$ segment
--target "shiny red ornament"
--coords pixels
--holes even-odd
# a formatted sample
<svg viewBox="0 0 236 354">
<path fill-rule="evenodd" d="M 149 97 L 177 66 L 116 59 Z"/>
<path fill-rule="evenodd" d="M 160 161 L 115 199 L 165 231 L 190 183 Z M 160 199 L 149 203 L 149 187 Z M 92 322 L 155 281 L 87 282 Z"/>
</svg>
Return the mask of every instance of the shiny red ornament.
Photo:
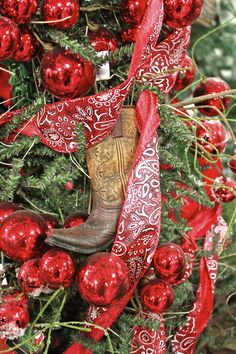
<svg viewBox="0 0 236 354">
<path fill-rule="evenodd" d="M 118 41 L 115 35 L 110 31 L 104 27 L 99 27 L 98 31 L 89 32 L 88 35 L 90 45 L 98 52 L 103 51 L 110 51 L 114 52 L 118 47 Z"/>
<path fill-rule="evenodd" d="M 185 68 L 187 69 L 184 69 L 179 72 L 174 86 L 173 89 L 177 91 L 181 91 L 182 90 L 191 84 L 194 80 L 196 72 L 194 64 L 191 58 L 186 55 L 181 67 Z"/>
<path fill-rule="evenodd" d="M 16 50 L 19 43 L 20 35 L 19 29 L 18 28 L 16 24 L 9 19 L 5 17 L 0 17 L 0 61 L 2 61 L 8 59 L 13 55 Z"/>
<path fill-rule="evenodd" d="M 226 132 L 223 126 L 220 121 L 213 120 L 210 120 L 206 121 L 200 121 L 197 127 L 196 131 L 196 135 L 198 139 L 198 142 L 204 150 L 211 154 L 217 154 L 221 153 L 225 150 L 228 139 L 227 133 Z"/>
<path fill-rule="evenodd" d="M 113 254 L 109 253 L 101 252 L 88 257 L 84 264 L 82 264 L 78 272 L 76 282 L 78 290 L 83 299 L 90 304 L 98 306 L 107 306 L 123 296 L 130 288 L 129 273 L 127 266 L 122 259 Z"/>
<path fill-rule="evenodd" d="M 20 268 L 17 276 L 19 284 L 22 290 L 26 293 L 34 295 L 37 295 L 38 292 L 41 292 L 40 289 L 44 284 L 39 268 L 39 259 L 34 259 L 23 263 Z"/>
<path fill-rule="evenodd" d="M 43 213 L 39 215 L 44 219 L 44 220 L 46 223 L 48 230 L 49 231 L 55 228 L 58 228 L 59 227 L 59 223 L 52 215 L 45 213 Z"/>
<path fill-rule="evenodd" d="M 121 11 L 123 18 L 126 23 L 126 24 L 134 26 L 138 25 L 141 22 L 145 12 L 147 5 L 147 0 L 123 0 L 121 3 Z"/>
<path fill-rule="evenodd" d="M 33 34 L 27 26 L 21 26 L 19 27 L 20 31 L 20 39 L 19 44 L 16 51 L 15 52 L 12 57 L 13 60 L 18 61 L 26 62 L 31 60 L 37 53 L 39 48 L 39 42 L 38 42 Z"/>
<path fill-rule="evenodd" d="M 164 0 L 164 21 L 169 27 L 174 28 L 182 28 L 190 25 L 197 19 L 201 12 L 203 5 L 203 1 L 201 0 Z"/>
<path fill-rule="evenodd" d="M 12 202 L 1 202 L 0 205 L 0 225 L 4 220 L 4 219 L 8 217 L 11 214 L 16 211 L 20 210 L 19 206 L 16 204 Z"/>
<path fill-rule="evenodd" d="M 68 228 L 75 227 L 80 225 L 86 221 L 89 215 L 82 212 L 76 211 L 65 218 L 64 224 L 64 228 Z"/>
<path fill-rule="evenodd" d="M 226 178 L 222 176 L 215 179 L 215 182 L 212 187 L 212 194 L 216 201 L 220 203 L 225 203 L 230 202 L 236 198 L 236 181 L 235 181 L 228 177 Z"/>
<path fill-rule="evenodd" d="M 0 337 L 11 339 L 12 339 L 23 336 L 26 328 L 27 328 L 29 321 L 29 315 L 28 311 L 27 306 L 21 304 L 16 301 L 14 302 L 5 302 L 0 305 Z"/>
<path fill-rule="evenodd" d="M 162 313 L 166 311 L 172 304 L 174 300 L 174 294 L 171 286 L 164 281 L 160 279 L 155 279 L 144 285 L 140 292 L 140 299 L 143 306 L 150 311 L 156 313 Z"/>
<path fill-rule="evenodd" d="M 4 101 L 8 101 L 3 103 L 2 102 L 3 106 L 7 107 L 12 105 L 12 99 L 11 101 L 12 96 L 11 94 L 12 86 L 9 82 L 9 81 L 11 77 L 10 73 L 2 69 L 8 69 L 3 65 L 1 63 L 0 68 L 0 98 Z M 1 122 L 0 124 L 1 126 Z"/>
<path fill-rule="evenodd" d="M 7 17 L 17 24 L 22 24 L 28 22 L 31 18 L 36 12 L 38 5 L 38 0 L 0 0 L 0 11 L 2 15 Z"/>
<path fill-rule="evenodd" d="M 5 292 L 3 296 L 2 295 L 2 300 L 5 304 L 6 303 L 16 302 L 23 306 L 27 306 L 28 304 L 28 299 L 26 295 L 21 290 L 17 290 L 15 289 L 13 290 L 8 291 L 10 292 Z"/>
<path fill-rule="evenodd" d="M 73 280 L 75 271 L 75 265 L 73 259 L 68 252 L 60 249 L 51 249 L 45 253 L 40 261 L 39 267 L 41 276 L 45 283 L 47 284 L 49 288 L 53 289 L 57 289 L 61 287 L 68 288 L 71 284 Z"/>
<path fill-rule="evenodd" d="M 79 56 L 79 54 L 73 54 L 68 50 L 61 47 L 56 47 L 44 55 L 41 64 L 40 69 L 42 81 L 45 88 L 52 93 L 55 97 L 62 98 L 72 98 L 80 96 L 86 93 L 92 86 L 95 80 L 95 70 L 92 64 L 88 61 Z"/>
<path fill-rule="evenodd" d="M 135 43 L 138 31 L 139 31 L 140 27 L 140 25 L 126 29 L 124 29 L 120 32 L 120 36 L 121 40 L 124 44 Z"/>
<path fill-rule="evenodd" d="M 195 97 L 199 97 L 203 95 L 216 94 L 230 90 L 230 86 L 223 80 L 219 78 L 212 77 L 210 78 L 209 78 L 204 82 L 197 85 L 193 93 L 194 98 Z M 208 99 L 194 104 L 203 115 L 212 117 L 213 116 L 217 116 L 218 112 L 213 108 L 209 107 L 198 107 L 201 106 L 211 106 L 216 108 L 220 111 L 222 112 L 229 107 L 232 98 L 220 96 L 214 98 Z"/>
<path fill-rule="evenodd" d="M 75 25 L 79 18 L 79 13 L 80 11 L 79 4 L 78 0 L 42 0 L 41 11 L 44 21 L 54 21 L 47 24 L 50 26 L 56 28 L 60 30 L 67 29 Z M 62 19 L 66 19 L 62 21 L 60 21 Z"/>
<path fill-rule="evenodd" d="M 5 255 L 11 259 L 17 261 L 26 261 L 30 259 L 36 258 L 41 255 L 45 248 L 44 240 L 46 239 L 47 226 L 45 222 L 42 217 L 35 213 L 30 211 L 15 211 L 4 220 L 0 226 L 0 248 Z"/>
<path fill-rule="evenodd" d="M 230 168 L 233 173 L 236 173 L 236 155 L 232 156 L 234 157 L 231 157 L 228 163 L 229 168 Z"/>
<path fill-rule="evenodd" d="M 186 267 L 185 256 L 184 252 L 181 247 L 173 243 L 165 243 L 167 244 L 160 245 L 157 249 L 154 255 L 153 260 L 153 264 L 156 271 L 158 277 L 164 280 L 168 283 L 173 285 L 183 277 Z"/>
</svg>

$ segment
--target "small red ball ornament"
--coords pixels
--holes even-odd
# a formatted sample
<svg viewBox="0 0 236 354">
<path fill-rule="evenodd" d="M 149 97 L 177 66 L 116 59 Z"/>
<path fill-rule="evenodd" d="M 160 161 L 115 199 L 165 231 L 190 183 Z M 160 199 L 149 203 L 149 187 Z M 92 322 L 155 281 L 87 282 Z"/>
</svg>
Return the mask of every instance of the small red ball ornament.
<svg viewBox="0 0 236 354">
<path fill-rule="evenodd" d="M 21 304 L 16 301 L 14 302 L 5 302 L 1 304 L 0 309 L 0 337 L 3 338 L 13 339 L 19 337 L 23 336 L 26 328 L 27 328 L 29 321 L 29 314 L 27 308 L 27 306 Z"/>
<path fill-rule="evenodd" d="M 236 173 L 236 155 L 235 155 L 232 157 L 231 158 L 228 163 L 229 168 L 230 168 L 233 173 Z"/>
<path fill-rule="evenodd" d="M 20 35 L 19 29 L 18 28 L 16 24 L 9 19 L 5 17 L 0 17 L 0 61 L 2 61 L 8 59 L 13 55 L 16 50 L 19 43 Z"/>
<path fill-rule="evenodd" d="M 178 91 L 182 90 L 191 84 L 194 80 L 196 72 L 194 64 L 191 58 L 186 55 L 181 67 L 185 68 L 187 68 L 180 71 L 176 79 L 175 85 L 174 85 L 173 89 Z"/>
<path fill-rule="evenodd" d="M 110 51 L 114 52 L 118 47 L 118 42 L 116 37 L 112 32 L 107 29 L 103 27 L 99 27 L 99 29 L 98 30 L 93 32 L 89 32 L 88 36 L 90 45 L 97 51 Z"/>
<path fill-rule="evenodd" d="M 173 28 L 180 28 L 185 27 L 190 25 L 197 19 L 201 12 L 203 5 L 203 1 L 201 0 L 164 0 L 164 22 L 169 26 Z"/>
<path fill-rule="evenodd" d="M 88 215 L 82 212 L 76 211 L 65 218 L 64 224 L 64 228 L 69 228 L 81 225 L 82 224 L 87 220 L 88 216 Z"/>
<path fill-rule="evenodd" d="M 202 121 L 198 124 L 196 132 L 196 135 L 198 139 L 198 143 L 201 145 L 204 150 L 211 154 L 217 154 L 221 153 L 225 150 L 228 139 L 227 133 L 226 132 L 223 126 L 220 121 L 212 120 L 208 120 L 210 121 Z"/>
<path fill-rule="evenodd" d="M 140 299 L 143 306 L 150 311 L 156 313 L 162 313 L 166 311 L 172 304 L 174 300 L 174 296 L 173 291 L 171 286 L 162 280 L 158 279 L 155 279 L 144 285 L 140 292 Z"/>
<path fill-rule="evenodd" d="M 36 12 L 38 5 L 38 0 L 0 0 L 0 11 L 2 15 L 7 17 L 17 24 L 22 24 L 28 22 L 30 19 Z"/>
<path fill-rule="evenodd" d="M 74 187 L 74 183 L 72 181 L 68 181 L 64 186 L 65 189 L 69 191 L 73 189 Z"/>
<path fill-rule="evenodd" d="M 220 203 L 225 203 L 230 202 L 236 198 L 236 181 L 235 181 L 228 177 L 226 178 L 222 176 L 215 179 L 215 182 L 212 187 L 212 194 L 215 199 Z"/>
<path fill-rule="evenodd" d="M 19 27 L 20 31 L 20 39 L 19 44 L 16 51 L 15 52 L 12 57 L 13 60 L 18 61 L 26 62 L 29 61 L 36 55 L 39 48 L 39 44 L 32 32 L 29 30 L 27 26 L 21 26 Z"/>
<path fill-rule="evenodd" d="M 199 97 L 203 95 L 216 94 L 230 90 L 230 86 L 223 80 L 219 78 L 211 77 L 212 78 L 208 78 L 205 82 L 198 84 L 193 93 L 194 98 L 195 97 Z M 203 115 L 208 116 L 217 116 L 218 114 L 217 110 L 213 108 L 209 107 L 198 107 L 201 106 L 211 106 L 216 108 L 220 111 L 222 112 L 229 107 L 229 106 L 231 102 L 231 98 L 221 96 L 209 99 L 208 99 L 195 104 L 198 109 Z"/>
<path fill-rule="evenodd" d="M 75 25 L 78 20 L 79 16 L 79 10 L 80 10 L 78 1 L 76 0 L 59 0 L 61 1 L 53 0 L 42 0 L 41 11 L 44 21 L 53 21 L 47 24 L 60 30 L 67 29 Z M 62 21 L 59 21 L 63 19 L 66 19 Z"/>
<path fill-rule="evenodd" d="M 59 223 L 53 216 L 49 214 L 43 213 L 44 214 L 40 214 L 40 215 L 44 220 L 46 223 L 48 230 L 49 231 L 51 230 L 59 227 Z"/>
<path fill-rule="evenodd" d="M 30 259 L 36 258 L 41 255 L 44 250 L 45 246 L 44 241 L 46 238 L 47 226 L 43 219 L 37 214 L 33 212 L 29 211 L 15 211 L 4 220 L 0 226 L 0 248 L 6 256 L 13 260 L 18 261 L 26 261 Z"/>
<path fill-rule="evenodd" d="M 86 301 L 90 304 L 98 306 L 105 306 L 109 305 L 116 300 L 120 298 L 128 291 L 130 286 L 128 269 L 124 261 L 115 255 L 114 254 L 102 252 L 103 253 L 98 253 L 88 257 L 84 264 L 79 269 L 76 281 L 77 287 L 80 294 L 84 299 Z"/>
<path fill-rule="evenodd" d="M 62 286 L 67 289 L 71 284 L 73 280 L 75 271 L 75 265 L 73 260 L 69 253 L 60 249 L 56 249 L 51 249 L 44 254 L 39 264 L 40 272 L 42 278 L 49 288 L 53 289 L 57 289 Z"/>
<path fill-rule="evenodd" d="M 126 24 L 134 26 L 138 25 L 141 22 L 145 12 L 147 4 L 147 0 L 123 0 L 121 4 L 122 14 L 123 18 L 126 23 Z"/>
<path fill-rule="evenodd" d="M 41 62 L 40 68 L 42 81 L 45 88 L 52 93 L 55 97 L 62 98 L 72 98 L 80 96 L 86 93 L 90 89 L 93 84 L 95 80 L 95 72 L 94 68 L 90 62 L 84 59 L 77 54 L 74 54 L 67 50 L 61 47 L 56 47 L 45 54 Z"/>
<path fill-rule="evenodd" d="M 181 247 L 173 243 L 168 243 L 162 245 L 158 247 L 155 253 L 153 260 L 153 264 L 156 271 L 158 277 L 164 280 L 170 284 L 174 284 L 182 278 L 184 274 L 186 265 L 184 252 Z"/>
<path fill-rule="evenodd" d="M 0 225 L 3 220 L 15 211 L 18 211 L 20 209 L 17 204 L 16 204 L 12 202 L 1 202 L 0 205 Z"/>
<path fill-rule="evenodd" d="M 33 259 L 35 260 L 30 260 L 22 264 L 19 270 L 17 278 L 20 285 L 23 291 L 34 296 L 38 295 L 41 291 L 40 288 L 42 288 L 44 284 L 39 268 L 39 259 Z"/>
</svg>

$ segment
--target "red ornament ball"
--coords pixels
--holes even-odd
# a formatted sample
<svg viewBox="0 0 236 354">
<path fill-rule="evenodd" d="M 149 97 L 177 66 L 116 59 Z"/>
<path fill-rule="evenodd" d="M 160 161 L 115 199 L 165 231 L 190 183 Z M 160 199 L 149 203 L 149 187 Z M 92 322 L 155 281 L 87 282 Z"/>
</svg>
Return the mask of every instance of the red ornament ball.
<svg viewBox="0 0 236 354">
<path fill-rule="evenodd" d="M 16 51 L 15 52 L 12 57 L 13 60 L 18 61 L 26 62 L 31 60 L 37 53 L 39 48 L 39 44 L 32 32 L 31 32 L 27 26 L 21 26 L 20 28 L 19 26 L 20 32 L 20 39 L 19 44 Z"/>
<path fill-rule="evenodd" d="M 122 30 L 120 33 L 121 41 L 126 44 L 131 43 L 135 43 L 136 41 L 137 34 L 141 26 L 139 25 L 137 26 Z"/>
<path fill-rule="evenodd" d="M 199 97 L 203 95 L 216 94 L 230 90 L 230 86 L 223 80 L 219 78 L 211 77 L 212 78 L 208 78 L 205 82 L 198 84 L 193 93 L 194 98 L 195 97 Z M 201 106 L 211 106 L 216 108 L 220 111 L 222 112 L 229 107 L 230 103 L 231 103 L 231 99 L 228 97 L 219 96 L 214 98 L 208 99 L 195 104 L 198 109 L 203 115 L 212 117 L 213 116 L 217 116 L 218 112 L 213 108 L 209 107 L 198 107 Z"/>
<path fill-rule="evenodd" d="M 39 215 L 44 219 L 44 220 L 47 226 L 49 232 L 51 230 L 59 227 L 59 223 L 52 215 L 45 213 L 43 213 Z"/>
<path fill-rule="evenodd" d="M 2 300 L 5 304 L 6 303 L 16 302 L 23 306 L 27 306 L 28 302 L 28 298 L 27 298 L 26 294 L 22 293 L 22 291 L 20 290 L 15 290 L 14 288 L 14 290 L 4 293 L 3 297 L 2 295 Z"/>
<path fill-rule="evenodd" d="M 69 228 L 78 226 L 82 224 L 87 220 L 88 216 L 89 215 L 82 212 L 77 211 L 67 216 L 64 222 L 64 228 Z"/>
<path fill-rule="evenodd" d="M 164 21 L 169 27 L 174 28 L 182 28 L 190 25 L 197 19 L 201 12 L 203 5 L 203 1 L 201 0 L 164 0 Z"/>
<path fill-rule="evenodd" d="M 123 0 L 121 4 L 122 14 L 123 18 L 126 23 L 126 24 L 134 26 L 138 25 L 141 22 L 145 12 L 147 5 L 147 0 Z"/>
<path fill-rule="evenodd" d="M 3 338 L 13 339 L 19 337 L 23 336 L 26 328 L 27 328 L 29 321 L 29 315 L 28 311 L 27 306 L 21 304 L 16 301 L 14 302 L 6 302 L 1 304 L 0 309 L 0 337 Z"/>
<path fill-rule="evenodd" d="M 180 91 L 182 90 L 191 84 L 194 80 L 196 72 L 194 64 L 191 58 L 186 55 L 181 67 L 185 68 L 187 68 L 180 71 L 177 76 L 175 84 L 173 88 L 175 90 Z"/>
<path fill-rule="evenodd" d="M 232 157 L 231 158 L 228 163 L 229 168 L 230 168 L 233 173 L 236 173 L 236 155 L 235 155 Z"/>
<path fill-rule="evenodd" d="M 4 220 L 0 226 L 0 248 L 5 255 L 11 259 L 17 261 L 26 261 L 30 259 L 36 258 L 41 255 L 44 250 L 45 246 L 44 241 L 46 238 L 47 226 L 43 219 L 37 214 L 33 212 L 29 211 L 15 211 Z"/>
<path fill-rule="evenodd" d="M 11 93 L 12 87 L 9 81 L 11 77 L 10 73 L 2 69 L 8 69 L 2 64 L 1 63 L 0 72 L 0 98 L 4 101 L 8 101 L 0 104 L 4 105 L 3 106 L 7 107 L 12 105 L 13 103 L 11 99 L 12 97 Z"/>
<path fill-rule="evenodd" d="M 225 150 L 228 139 L 227 133 L 226 132 L 223 126 L 220 121 L 212 120 L 208 120 L 210 121 L 202 121 L 198 124 L 196 132 L 196 135 L 198 139 L 198 142 L 204 150 L 211 154 L 218 154 L 224 151 Z"/>
<path fill-rule="evenodd" d="M 8 59 L 13 55 L 16 50 L 19 43 L 20 35 L 19 29 L 18 28 L 16 24 L 9 19 L 5 17 L 0 17 L 0 61 L 2 61 Z"/>
<path fill-rule="evenodd" d="M 18 211 L 20 209 L 17 204 L 16 204 L 12 202 L 1 202 L 0 205 L 0 225 L 3 220 L 15 211 Z"/>
<path fill-rule="evenodd" d="M 222 176 L 215 179 L 215 182 L 212 187 L 212 194 L 216 201 L 218 201 L 220 203 L 225 203 L 230 202 L 235 199 L 236 195 L 236 181 L 235 181 L 228 177 L 226 178 Z"/>
<path fill-rule="evenodd" d="M 71 284 L 73 280 L 75 271 L 75 265 L 73 260 L 69 253 L 60 249 L 53 248 L 55 249 L 51 249 L 44 254 L 39 264 L 40 272 L 42 278 L 49 288 L 53 289 L 57 289 L 62 286 L 67 289 Z"/>
<path fill-rule="evenodd" d="M 80 12 L 79 4 L 77 0 L 61 0 L 59 1 L 55 0 L 42 0 L 41 11 L 44 21 L 54 21 L 47 24 L 60 30 L 67 29 L 75 25 L 78 20 L 79 16 L 79 10 Z M 66 19 L 62 21 L 59 21 L 63 19 Z"/>
<path fill-rule="evenodd" d="M 73 54 L 68 50 L 61 47 L 56 47 L 44 55 L 41 64 L 40 68 L 42 81 L 45 88 L 52 93 L 55 97 L 62 98 L 72 98 L 80 96 L 86 93 L 90 89 L 93 84 L 95 80 L 95 70 L 92 64 L 88 61 L 84 59 L 77 54 Z"/>
<path fill-rule="evenodd" d="M 153 260 L 153 264 L 156 271 L 158 277 L 166 281 L 167 283 L 174 284 L 182 278 L 184 274 L 186 265 L 184 252 L 181 247 L 173 243 L 167 243 L 158 247 L 155 253 Z"/>
<path fill-rule="evenodd" d="M 118 47 L 118 41 L 115 35 L 110 31 L 104 27 L 99 27 L 98 31 L 89 32 L 88 36 L 90 45 L 98 52 L 103 51 L 110 51 L 114 52 Z"/>
<path fill-rule="evenodd" d="M 38 0 L 0 0 L 0 11 L 2 15 L 7 17 L 17 24 L 22 24 L 28 22 L 31 18 L 36 12 L 38 5 Z"/>
<path fill-rule="evenodd" d="M 171 286 L 162 280 L 159 279 L 155 279 L 144 285 L 140 292 L 140 299 L 143 306 L 150 311 L 156 313 L 162 313 L 166 311 L 172 304 L 174 300 L 174 294 Z"/>
<path fill-rule="evenodd" d="M 124 261 L 114 254 L 102 252 L 89 256 L 83 265 L 79 269 L 76 281 L 77 287 L 80 294 L 84 299 L 86 301 L 90 304 L 98 306 L 105 306 L 109 305 L 116 300 L 122 297 L 130 289 L 129 274 L 128 269 Z"/>
<path fill-rule="evenodd" d="M 68 181 L 64 186 L 65 189 L 69 191 L 73 189 L 74 187 L 74 183 L 72 181 Z"/>
<path fill-rule="evenodd" d="M 44 282 L 41 276 L 41 274 L 39 268 L 39 259 L 33 259 L 35 260 L 30 260 L 22 264 L 19 270 L 17 278 L 21 288 L 25 293 L 30 293 L 28 294 L 36 295 L 41 292 L 40 289 L 43 286 Z"/>
</svg>

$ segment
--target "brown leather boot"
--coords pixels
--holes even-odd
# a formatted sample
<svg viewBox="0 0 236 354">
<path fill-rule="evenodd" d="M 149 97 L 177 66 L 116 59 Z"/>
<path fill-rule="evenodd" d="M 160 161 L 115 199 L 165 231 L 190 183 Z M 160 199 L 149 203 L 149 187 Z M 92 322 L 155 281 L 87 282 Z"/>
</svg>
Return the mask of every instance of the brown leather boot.
<svg viewBox="0 0 236 354">
<path fill-rule="evenodd" d="M 113 128 L 112 134 L 105 138 L 102 142 L 87 150 L 86 155 L 87 163 L 93 191 L 92 200 L 92 211 L 86 222 L 77 227 L 73 227 L 68 229 L 56 229 L 52 230 L 52 236 L 48 239 L 48 243 L 53 246 L 57 246 L 75 252 L 87 254 L 99 252 L 105 249 L 112 244 L 116 233 L 116 229 L 124 199 L 128 176 L 131 168 L 138 140 L 138 133 L 135 122 L 135 112 L 134 108 L 128 107 L 124 107 L 114 129 Z"/>
</svg>

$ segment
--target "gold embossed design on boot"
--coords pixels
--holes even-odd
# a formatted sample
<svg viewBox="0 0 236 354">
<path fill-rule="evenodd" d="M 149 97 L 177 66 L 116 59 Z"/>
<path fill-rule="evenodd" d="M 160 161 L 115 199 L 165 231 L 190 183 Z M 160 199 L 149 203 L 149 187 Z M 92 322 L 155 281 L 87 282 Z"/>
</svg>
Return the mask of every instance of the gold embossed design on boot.
<svg viewBox="0 0 236 354">
<path fill-rule="evenodd" d="M 55 245 L 75 252 L 88 254 L 98 252 L 108 247 L 112 242 L 115 236 L 117 224 L 124 199 L 129 173 L 132 166 L 133 160 L 137 145 L 138 135 L 135 120 L 135 110 L 132 108 L 123 108 L 119 119 L 112 133 L 101 142 L 94 147 L 88 149 L 86 153 L 87 164 L 93 192 L 92 209 L 91 213 L 87 221 L 82 225 L 68 229 L 58 230 L 53 230 L 52 235 L 48 241 L 51 245 Z"/>
</svg>

